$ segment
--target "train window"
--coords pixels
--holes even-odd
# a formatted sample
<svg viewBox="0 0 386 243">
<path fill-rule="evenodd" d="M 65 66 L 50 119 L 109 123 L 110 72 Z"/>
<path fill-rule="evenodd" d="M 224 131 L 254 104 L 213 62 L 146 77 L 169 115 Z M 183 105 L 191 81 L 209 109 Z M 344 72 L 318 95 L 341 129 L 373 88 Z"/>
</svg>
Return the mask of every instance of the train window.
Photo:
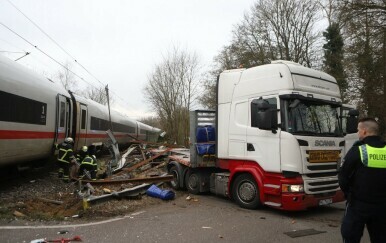
<svg viewBox="0 0 386 243">
<path fill-rule="evenodd" d="M 91 130 L 107 131 L 109 128 L 109 122 L 106 120 L 98 118 L 92 116 L 91 118 L 91 122 L 90 126 Z"/>
<path fill-rule="evenodd" d="M 66 126 L 65 125 L 65 102 L 60 102 L 60 122 L 59 126 L 62 127 Z"/>
<path fill-rule="evenodd" d="M 81 119 L 81 129 L 85 129 L 86 127 L 86 110 L 82 110 Z"/>
<path fill-rule="evenodd" d="M 140 129 L 140 134 L 146 134 L 146 130 Z"/>
<path fill-rule="evenodd" d="M 2 91 L 0 91 L 0 103 L 2 104 L 0 107 L 0 121 L 12 122 L 32 124 L 41 125 L 46 125 L 47 107 L 46 103 L 41 102 L 27 98 Z"/>
<path fill-rule="evenodd" d="M 109 121 L 91 116 L 91 125 L 90 123 L 91 130 L 107 131 L 110 128 Z M 133 127 L 118 123 L 114 122 L 112 122 L 113 131 L 115 132 L 134 133 L 135 133 L 135 128 Z"/>
<path fill-rule="evenodd" d="M 113 122 L 113 128 L 115 132 L 133 133 L 135 133 L 135 131 L 134 127 L 129 126 L 122 124 Z"/>
</svg>

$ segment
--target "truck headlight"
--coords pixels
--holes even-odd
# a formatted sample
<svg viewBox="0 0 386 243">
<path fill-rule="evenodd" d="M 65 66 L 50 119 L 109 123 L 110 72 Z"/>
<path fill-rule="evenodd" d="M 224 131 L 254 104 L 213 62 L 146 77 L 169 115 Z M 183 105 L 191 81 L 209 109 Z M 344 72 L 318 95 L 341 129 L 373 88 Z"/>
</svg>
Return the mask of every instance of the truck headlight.
<svg viewBox="0 0 386 243">
<path fill-rule="evenodd" d="M 302 184 L 298 185 L 284 184 L 282 184 L 282 192 L 285 193 L 291 192 L 293 193 L 297 193 L 304 192 L 304 186 Z"/>
</svg>

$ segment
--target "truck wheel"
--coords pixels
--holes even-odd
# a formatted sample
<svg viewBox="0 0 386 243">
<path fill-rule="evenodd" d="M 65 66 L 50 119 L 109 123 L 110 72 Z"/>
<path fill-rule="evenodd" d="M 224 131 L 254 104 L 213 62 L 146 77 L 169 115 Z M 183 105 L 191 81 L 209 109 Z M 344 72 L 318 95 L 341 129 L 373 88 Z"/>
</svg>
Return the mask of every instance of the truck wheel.
<svg viewBox="0 0 386 243">
<path fill-rule="evenodd" d="M 176 166 L 172 166 L 169 170 L 169 174 L 173 175 L 173 180 L 171 181 L 170 182 L 171 187 L 176 190 L 177 190 L 181 189 L 180 180 L 180 175 Z"/>
<path fill-rule="evenodd" d="M 240 174 L 235 180 L 232 187 L 232 196 L 233 198 L 237 203 L 240 207 L 250 209 L 255 209 L 261 206 L 261 205 L 258 186 L 252 175 L 248 174 Z"/>
<path fill-rule="evenodd" d="M 198 173 L 193 171 L 188 171 L 188 173 L 186 176 L 186 187 L 188 191 L 189 192 L 193 194 L 199 194 L 200 190 L 200 177 Z"/>
</svg>

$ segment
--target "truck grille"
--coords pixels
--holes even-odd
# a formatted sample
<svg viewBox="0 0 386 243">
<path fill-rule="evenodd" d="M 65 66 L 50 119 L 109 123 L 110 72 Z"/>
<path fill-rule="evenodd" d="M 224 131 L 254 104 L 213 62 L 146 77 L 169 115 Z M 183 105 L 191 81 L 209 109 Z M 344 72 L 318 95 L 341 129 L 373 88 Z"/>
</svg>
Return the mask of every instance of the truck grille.
<svg viewBox="0 0 386 243">
<path fill-rule="evenodd" d="M 311 171 L 319 171 L 332 170 L 336 170 L 337 168 L 337 163 L 332 163 L 334 164 L 330 164 L 314 165 L 307 165 L 307 169 Z"/>
<path fill-rule="evenodd" d="M 331 177 L 326 177 L 312 178 L 305 175 L 304 177 L 303 175 L 305 193 L 310 194 L 318 194 L 322 193 L 333 192 L 339 190 L 339 185 L 337 176 Z"/>
</svg>

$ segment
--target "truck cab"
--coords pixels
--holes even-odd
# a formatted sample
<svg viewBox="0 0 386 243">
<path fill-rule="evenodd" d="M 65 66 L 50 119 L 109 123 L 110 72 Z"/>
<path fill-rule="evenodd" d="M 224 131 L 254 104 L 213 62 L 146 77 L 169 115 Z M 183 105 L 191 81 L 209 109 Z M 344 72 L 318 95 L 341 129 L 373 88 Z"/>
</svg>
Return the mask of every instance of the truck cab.
<svg viewBox="0 0 386 243">
<path fill-rule="evenodd" d="M 217 87 L 217 106 L 215 124 L 216 132 L 214 160 L 207 164 L 202 163 L 202 155 L 194 154 L 199 144 L 193 139 L 191 144 L 189 164 L 184 164 L 185 173 L 180 174 L 179 178 L 185 177 L 183 185 L 190 191 L 195 193 L 205 191 L 204 185 L 209 182 L 208 188 L 214 193 L 230 197 L 242 207 L 253 209 L 263 205 L 285 210 L 304 210 L 308 208 L 343 201 L 344 197 L 339 187 L 337 174 L 345 148 L 345 139 L 342 129 L 340 115 L 342 104 L 339 88 L 335 79 L 328 74 L 302 66 L 296 63 L 285 61 L 275 61 L 270 64 L 244 69 L 227 70 L 220 74 Z M 191 126 L 191 130 L 200 127 L 197 122 Z M 171 163 L 177 163 L 176 160 L 171 159 Z M 191 140 L 195 132 L 191 132 Z"/>
</svg>

